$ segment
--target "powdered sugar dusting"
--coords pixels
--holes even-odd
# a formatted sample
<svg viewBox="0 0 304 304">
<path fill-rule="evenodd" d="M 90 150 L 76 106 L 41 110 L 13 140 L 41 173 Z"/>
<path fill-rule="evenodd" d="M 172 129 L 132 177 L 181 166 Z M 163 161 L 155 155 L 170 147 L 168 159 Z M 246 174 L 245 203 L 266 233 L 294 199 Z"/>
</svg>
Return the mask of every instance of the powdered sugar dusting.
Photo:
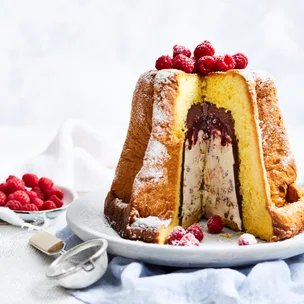
<svg viewBox="0 0 304 304">
<path fill-rule="evenodd" d="M 147 170 L 141 170 L 138 174 L 138 178 L 151 181 L 157 181 L 161 179 L 162 177 L 163 179 L 165 175 L 164 173 L 164 169 L 160 169 L 153 167 L 149 168 L 145 169 Z"/>
<path fill-rule="evenodd" d="M 156 72 L 154 71 L 149 71 L 147 72 L 146 72 L 140 75 L 139 80 L 142 80 L 146 82 L 147 83 L 152 83 L 153 79 L 154 81 L 154 76 Z"/>
<path fill-rule="evenodd" d="M 136 105 L 132 107 L 132 111 L 134 111 L 136 120 L 141 123 L 145 123 L 146 119 L 146 110 L 144 105 L 147 103 L 143 102 L 141 102 L 146 100 L 153 99 L 153 84 L 154 78 L 156 74 L 156 71 L 149 71 L 141 75 L 137 83 L 135 91 L 134 96 L 137 96 L 136 103 Z"/>
<path fill-rule="evenodd" d="M 139 227 L 140 228 L 153 227 L 158 228 L 162 226 L 167 226 L 170 224 L 171 220 L 171 219 L 166 220 L 162 220 L 155 216 L 149 216 L 145 218 L 136 218 L 131 227 L 135 228 Z"/>
<path fill-rule="evenodd" d="M 245 69 L 243 70 L 239 70 L 241 75 L 243 75 L 247 80 L 251 82 L 255 82 L 259 79 L 265 84 L 273 83 L 274 81 L 272 76 L 268 73 L 262 70 L 255 70 Z"/>
<path fill-rule="evenodd" d="M 167 181 L 167 170 L 163 164 L 165 160 L 169 157 L 169 155 L 166 148 L 163 144 L 156 140 L 154 136 L 151 136 L 149 142 L 146 152 L 143 165 L 141 169 L 138 173 L 135 178 L 133 187 L 135 196 L 137 194 L 136 192 L 140 190 L 148 182 L 152 182 Z"/>
<path fill-rule="evenodd" d="M 171 116 L 168 111 L 165 110 L 162 106 L 162 101 L 165 99 L 157 98 L 153 106 L 153 117 L 156 124 L 163 123 L 168 123 L 172 120 Z"/>
<path fill-rule="evenodd" d="M 294 160 L 293 154 L 291 152 L 289 153 L 283 157 L 281 162 L 283 167 L 284 167 L 285 170 L 289 164 Z"/>
<path fill-rule="evenodd" d="M 124 208 L 128 205 L 124 202 L 122 202 L 124 201 L 118 198 L 115 198 L 113 202 L 113 203 L 117 205 L 117 207 L 122 208 Z"/>
<path fill-rule="evenodd" d="M 165 145 L 164 145 L 157 140 L 156 139 L 154 136 L 151 136 L 149 142 L 148 147 L 146 152 L 144 164 L 154 165 L 158 163 L 160 164 L 169 156 L 166 148 Z"/>
<path fill-rule="evenodd" d="M 157 86 L 165 84 L 169 84 L 170 82 L 170 77 L 175 75 L 179 72 L 178 70 L 170 69 L 164 69 L 166 70 L 161 70 L 157 72 L 155 79 L 155 86 Z"/>
<path fill-rule="evenodd" d="M 165 107 L 166 103 L 167 105 L 166 98 L 166 93 L 168 89 L 168 86 L 172 80 L 172 78 L 171 77 L 176 75 L 176 74 L 180 72 L 181 71 L 170 69 L 168 70 L 162 70 L 157 72 L 155 79 L 155 84 L 154 84 L 157 89 L 160 90 L 158 96 L 155 96 L 155 101 L 153 105 L 153 118 L 156 125 L 167 123 L 171 123 L 172 118 L 169 111 Z"/>
</svg>

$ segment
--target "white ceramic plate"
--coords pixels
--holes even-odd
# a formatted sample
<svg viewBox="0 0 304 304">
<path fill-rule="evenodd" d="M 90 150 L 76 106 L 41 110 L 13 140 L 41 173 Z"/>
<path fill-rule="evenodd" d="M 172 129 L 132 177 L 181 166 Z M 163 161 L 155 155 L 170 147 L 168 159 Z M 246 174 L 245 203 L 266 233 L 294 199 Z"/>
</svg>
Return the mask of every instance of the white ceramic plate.
<svg viewBox="0 0 304 304">
<path fill-rule="evenodd" d="M 302 233 L 291 239 L 286 240 L 274 243 L 268 243 L 261 241 L 256 245 L 248 246 L 238 246 L 237 243 L 238 234 L 226 228 L 222 232 L 232 234 L 232 238 L 228 238 L 223 235 L 213 235 L 206 233 L 200 247 L 180 247 L 167 245 L 149 244 L 138 241 L 134 241 L 122 239 L 109 225 L 105 219 L 103 212 L 104 200 L 107 189 L 98 191 L 89 193 L 84 196 L 77 199 L 67 210 L 67 221 L 69 226 L 74 233 L 84 241 L 96 238 L 102 238 L 107 240 L 109 245 L 108 250 L 109 253 L 126 257 L 154 264 L 170 266 L 193 267 L 227 267 L 254 264 L 258 262 L 277 259 L 283 259 L 300 254 L 304 252 L 304 234 Z"/>
<path fill-rule="evenodd" d="M 55 209 L 51 210 L 41 211 L 31 211 L 33 212 L 25 211 L 15 211 L 16 214 L 25 221 L 28 222 L 39 221 L 42 220 L 43 222 L 45 217 L 50 219 L 55 218 L 61 213 L 76 199 L 77 195 L 76 193 L 69 189 L 58 185 L 55 186 L 59 188 L 64 191 L 64 196 L 63 201 L 64 205 L 60 208 Z"/>
</svg>

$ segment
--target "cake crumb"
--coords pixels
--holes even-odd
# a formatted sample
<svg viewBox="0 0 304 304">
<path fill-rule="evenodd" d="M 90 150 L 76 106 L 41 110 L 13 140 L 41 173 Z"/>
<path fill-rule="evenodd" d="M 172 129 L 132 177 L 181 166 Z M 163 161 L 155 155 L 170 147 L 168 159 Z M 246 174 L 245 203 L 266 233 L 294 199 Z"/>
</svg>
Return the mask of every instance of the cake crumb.
<svg viewBox="0 0 304 304">
<path fill-rule="evenodd" d="M 233 236 L 233 234 L 227 233 L 223 233 L 219 235 L 226 238 L 232 238 Z"/>
</svg>

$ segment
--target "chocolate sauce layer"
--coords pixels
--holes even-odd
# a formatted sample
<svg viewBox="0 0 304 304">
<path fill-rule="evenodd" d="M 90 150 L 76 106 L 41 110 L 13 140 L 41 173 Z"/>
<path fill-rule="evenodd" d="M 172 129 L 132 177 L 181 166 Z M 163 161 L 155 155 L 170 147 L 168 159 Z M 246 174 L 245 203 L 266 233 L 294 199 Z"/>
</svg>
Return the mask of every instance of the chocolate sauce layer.
<svg viewBox="0 0 304 304">
<path fill-rule="evenodd" d="M 180 222 L 183 222 L 183 217 L 184 191 L 185 190 L 184 177 L 187 176 L 185 170 L 189 171 L 189 167 L 185 168 L 185 151 L 191 154 L 191 149 L 195 147 L 197 149 L 198 140 L 208 143 L 209 141 L 208 149 L 203 157 L 206 158 L 208 153 L 212 153 L 210 149 L 214 149 L 216 141 L 221 148 L 231 144 L 233 153 L 234 162 L 233 166 L 234 182 L 234 187 L 227 188 L 227 191 L 235 191 L 236 198 L 240 217 L 242 219 L 241 214 L 242 216 L 241 204 L 242 198 L 240 194 L 239 169 L 238 142 L 235 135 L 234 122 L 230 111 L 227 111 L 223 108 L 217 108 L 214 104 L 207 102 L 208 103 L 194 105 L 189 109 L 186 122 L 187 132 L 185 137 L 185 141 L 183 155 L 183 161 L 181 185 L 181 199 L 179 213 Z M 224 215 L 227 219 L 233 221 L 233 216 L 229 215 L 228 211 Z M 200 188 L 203 192 L 204 187 L 208 191 L 204 182 L 204 177 Z M 202 161 L 197 164 L 202 166 Z M 217 193 L 213 193 L 213 195 L 217 195 Z M 228 206 L 228 199 L 227 202 L 227 207 Z M 192 200 L 190 205 L 192 205 Z"/>
</svg>

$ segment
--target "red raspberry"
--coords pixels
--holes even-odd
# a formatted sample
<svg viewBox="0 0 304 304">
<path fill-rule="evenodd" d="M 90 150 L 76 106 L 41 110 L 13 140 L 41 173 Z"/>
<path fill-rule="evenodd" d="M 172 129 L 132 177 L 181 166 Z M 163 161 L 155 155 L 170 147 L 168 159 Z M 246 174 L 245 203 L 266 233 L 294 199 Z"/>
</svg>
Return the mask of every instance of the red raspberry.
<svg viewBox="0 0 304 304">
<path fill-rule="evenodd" d="M 11 179 L 18 179 L 19 181 L 19 178 L 13 175 L 9 175 L 7 179 L 6 178 L 6 182 Z"/>
<path fill-rule="evenodd" d="M 64 196 L 64 194 L 62 190 L 58 188 L 54 188 L 56 187 L 52 188 L 46 191 L 44 191 L 45 196 L 45 200 L 48 200 L 52 195 L 56 195 L 58 198 L 62 200 Z"/>
<path fill-rule="evenodd" d="M 54 187 L 51 191 L 51 195 L 56 195 L 61 201 L 64 197 L 64 193 L 61 189 Z"/>
<path fill-rule="evenodd" d="M 207 225 L 209 232 L 214 234 L 219 233 L 221 232 L 224 227 L 224 222 L 223 222 L 221 217 L 217 215 L 214 215 L 210 217 L 207 223 Z"/>
<path fill-rule="evenodd" d="M 231 55 L 225 54 L 227 55 L 221 55 L 217 57 L 217 63 L 216 61 L 217 67 L 217 69 L 220 71 L 227 71 L 235 68 L 235 62 Z"/>
<path fill-rule="evenodd" d="M 61 208 L 63 206 L 63 202 L 55 195 L 52 195 L 48 200 L 52 201 L 56 204 L 57 208 Z"/>
<path fill-rule="evenodd" d="M 43 200 L 45 199 L 45 195 L 44 192 L 39 188 L 41 187 L 35 186 L 37 187 L 34 187 L 33 186 L 32 191 L 36 192 L 38 199 L 39 197 L 42 201 Z"/>
<path fill-rule="evenodd" d="M 199 242 L 203 241 L 204 235 L 203 231 L 200 225 L 196 223 L 194 224 L 193 224 L 189 227 L 187 228 L 186 233 L 192 233 Z"/>
<path fill-rule="evenodd" d="M 6 207 L 12 210 L 21 210 L 22 206 L 23 205 L 19 204 L 21 203 L 15 200 L 11 200 L 7 202 L 5 206 Z"/>
<path fill-rule="evenodd" d="M 186 233 L 179 242 L 178 246 L 200 246 L 200 243 L 195 237 L 192 233 Z"/>
<path fill-rule="evenodd" d="M 194 51 L 194 56 L 197 60 L 202 57 L 205 56 L 213 56 L 215 54 L 215 50 L 211 43 L 209 41 L 205 40 L 205 41 L 197 46 Z"/>
<path fill-rule="evenodd" d="M 32 204 L 36 205 L 39 211 L 40 209 L 41 211 L 43 204 L 44 206 L 44 201 L 37 197 L 33 199 Z"/>
<path fill-rule="evenodd" d="M 16 200 L 20 202 L 22 206 L 23 205 L 30 204 L 30 199 L 26 192 L 21 190 L 19 190 L 17 191 L 12 194 L 11 193 L 13 200 Z"/>
<path fill-rule="evenodd" d="M 42 210 L 49 210 L 56 209 L 57 207 L 55 203 L 52 201 L 48 200 L 45 202 L 44 203 L 42 207 Z"/>
<path fill-rule="evenodd" d="M 14 199 L 13 193 L 12 193 L 8 195 L 6 199 L 6 203 L 7 202 Z"/>
<path fill-rule="evenodd" d="M 216 71 L 217 66 L 216 62 L 216 58 L 212 56 L 203 56 L 205 57 L 201 57 L 197 62 L 197 69 L 198 73 L 202 75 L 206 75 L 211 72 L 214 71 Z"/>
<path fill-rule="evenodd" d="M 0 191 L 6 194 L 7 194 L 7 188 L 6 183 L 1 183 L 0 186 Z"/>
<path fill-rule="evenodd" d="M 233 60 L 234 58 L 235 64 L 235 69 L 245 69 L 247 67 L 248 63 L 248 58 L 242 53 L 238 53 L 232 56 Z"/>
<path fill-rule="evenodd" d="M 43 177 L 39 179 L 39 188 L 40 186 L 41 190 L 46 191 L 50 190 L 53 186 L 54 184 L 52 180 L 48 178 L 44 177 Z"/>
<path fill-rule="evenodd" d="M 186 56 L 187 57 L 191 57 L 191 51 L 189 49 L 184 46 L 180 45 L 175 45 L 173 48 L 173 58 L 180 54 L 182 54 Z"/>
<path fill-rule="evenodd" d="M 194 59 L 193 58 L 189 58 L 182 54 L 178 55 L 173 59 L 173 68 L 180 70 L 181 70 L 187 73 L 191 73 L 195 72 L 196 67 L 196 63 Z"/>
<path fill-rule="evenodd" d="M 176 226 L 171 232 L 168 237 L 167 240 L 167 244 L 171 245 L 175 245 L 175 246 L 179 244 L 179 242 L 186 233 L 186 231 L 180 226 Z"/>
<path fill-rule="evenodd" d="M 15 178 L 9 178 L 6 183 L 7 193 L 13 193 L 19 190 L 24 190 L 25 186 L 24 182 L 22 180 Z"/>
<path fill-rule="evenodd" d="M 27 187 L 32 187 L 30 188 L 37 186 L 39 181 L 39 179 L 35 174 L 27 173 L 23 175 L 22 179 Z"/>
<path fill-rule="evenodd" d="M 26 192 L 30 199 L 31 203 L 33 203 L 33 200 L 38 197 L 36 192 L 32 191 L 28 191 Z"/>
<path fill-rule="evenodd" d="M 22 211 L 38 211 L 38 207 L 36 205 L 32 204 L 27 204 L 22 206 Z"/>
<path fill-rule="evenodd" d="M 0 192 L 0 206 L 4 206 L 6 203 L 6 197 L 5 192 L 4 194 L 1 190 Z"/>
<path fill-rule="evenodd" d="M 170 56 L 168 55 L 164 55 L 160 57 L 156 60 L 155 67 L 158 70 L 167 69 L 171 69 L 172 67 L 172 60 Z"/>
<path fill-rule="evenodd" d="M 241 246 L 248 245 L 252 245 L 257 244 L 257 241 L 254 235 L 247 233 L 245 233 L 241 235 L 238 239 L 238 245 Z"/>
</svg>

